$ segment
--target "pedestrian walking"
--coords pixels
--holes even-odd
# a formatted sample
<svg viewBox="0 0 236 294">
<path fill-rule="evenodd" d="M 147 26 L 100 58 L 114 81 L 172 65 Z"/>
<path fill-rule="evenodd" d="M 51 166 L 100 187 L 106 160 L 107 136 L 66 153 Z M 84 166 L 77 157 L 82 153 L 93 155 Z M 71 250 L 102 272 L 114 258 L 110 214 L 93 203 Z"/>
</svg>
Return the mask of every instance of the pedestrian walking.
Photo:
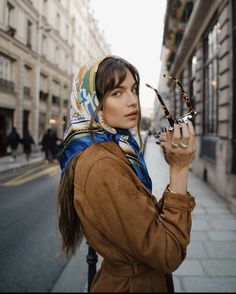
<svg viewBox="0 0 236 294">
<path fill-rule="evenodd" d="M 21 143 L 21 139 L 20 136 L 17 131 L 15 127 L 12 127 L 12 131 L 10 133 L 7 137 L 7 147 L 9 146 L 11 150 L 11 154 L 12 158 L 11 161 L 16 161 L 17 153 L 17 151 L 19 143 Z"/>
<path fill-rule="evenodd" d="M 45 162 L 48 163 L 53 161 L 54 159 L 55 151 L 56 141 L 57 139 L 55 133 L 49 128 L 43 136 L 42 140 L 40 143 L 42 146 L 42 151 L 44 151 L 45 155 Z"/>
<path fill-rule="evenodd" d="M 34 140 L 29 131 L 30 130 L 26 130 L 23 136 L 22 141 L 23 147 L 23 151 L 25 154 L 27 162 L 28 160 L 29 162 L 30 158 L 32 150 L 32 145 L 36 145 L 35 144 Z"/>
<path fill-rule="evenodd" d="M 173 130 L 167 130 L 161 137 L 161 143 L 168 165 L 170 181 L 163 192 L 163 196 L 157 201 L 152 192 L 152 183 L 141 151 L 142 146 L 140 130 L 141 111 L 139 97 L 139 74 L 136 68 L 127 61 L 119 57 L 113 56 L 108 56 L 89 63 L 82 67 L 75 80 L 71 97 L 71 109 L 70 120 L 65 134 L 63 150 L 60 160 L 62 172 L 58 195 L 59 221 L 59 227 L 62 237 L 62 252 L 69 256 L 75 252 L 84 235 L 89 244 L 103 257 L 102 265 L 94 277 L 90 292 L 170 292 L 174 291 L 172 273 L 179 267 L 185 258 L 187 247 L 190 241 L 191 221 L 191 213 L 195 205 L 194 198 L 187 189 L 189 166 L 195 151 L 195 134 L 192 122 L 174 124 Z M 140 143 L 139 145 L 132 135 L 130 129 L 137 127 Z"/>
</svg>

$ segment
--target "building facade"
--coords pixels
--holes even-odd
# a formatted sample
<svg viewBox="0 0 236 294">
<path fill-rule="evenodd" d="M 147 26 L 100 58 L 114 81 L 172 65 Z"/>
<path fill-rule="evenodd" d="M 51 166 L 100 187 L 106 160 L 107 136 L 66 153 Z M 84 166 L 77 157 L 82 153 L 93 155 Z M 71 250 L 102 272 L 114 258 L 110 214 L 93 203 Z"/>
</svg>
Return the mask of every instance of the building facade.
<svg viewBox="0 0 236 294">
<path fill-rule="evenodd" d="M 21 136 L 28 128 L 37 143 L 41 140 L 43 134 L 49 127 L 56 130 L 58 137 L 62 137 L 69 110 L 69 101 L 73 78 L 81 65 L 90 59 L 110 53 L 110 49 L 91 12 L 89 1 L 81 0 L 1 0 L 0 5 L 0 156 L 6 155 L 6 137 L 14 125 Z"/>
<path fill-rule="evenodd" d="M 177 77 L 181 82 L 197 112 L 195 123 L 197 151 L 191 167 L 193 172 L 199 176 L 205 181 L 220 195 L 227 201 L 232 211 L 236 213 L 236 97 L 236 0 L 197 0 L 193 1 L 183 0 L 168 0 L 165 21 L 163 44 L 169 50 L 162 60 L 168 72 Z M 170 109 L 176 118 L 187 112 L 184 102 L 175 84 L 168 81 Z"/>
</svg>

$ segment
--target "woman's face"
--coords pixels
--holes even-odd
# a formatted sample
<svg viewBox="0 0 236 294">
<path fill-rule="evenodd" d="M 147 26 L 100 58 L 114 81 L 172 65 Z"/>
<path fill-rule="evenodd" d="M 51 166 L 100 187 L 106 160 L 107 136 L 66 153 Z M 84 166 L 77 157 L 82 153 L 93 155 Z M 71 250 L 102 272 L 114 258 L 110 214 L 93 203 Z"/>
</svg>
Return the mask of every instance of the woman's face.
<svg viewBox="0 0 236 294">
<path fill-rule="evenodd" d="M 114 128 L 118 128 L 127 129 L 136 127 L 139 115 L 139 111 L 137 91 L 137 85 L 130 71 L 126 68 L 126 77 L 124 81 L 116 88 L 109 93 L 104 102 L 103 109 L 103 116 L 106 123 L 110 126 Z"/>
</svg>

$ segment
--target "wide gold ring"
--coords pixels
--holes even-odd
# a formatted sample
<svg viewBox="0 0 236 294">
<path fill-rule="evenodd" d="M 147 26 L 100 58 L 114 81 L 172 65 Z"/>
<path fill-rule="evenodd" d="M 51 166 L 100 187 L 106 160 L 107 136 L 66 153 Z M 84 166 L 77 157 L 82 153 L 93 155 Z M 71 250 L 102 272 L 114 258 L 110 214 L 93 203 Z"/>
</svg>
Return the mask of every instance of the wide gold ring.
<svg viewBox="0 0 236 294">
<path fill-rule="evenodd" d="M 173 142 L 171 142 L 172 147 L 174 148 L 178 148 L 179 146 L 180 145 Z"/>
<path fill-rule="evenodd" d="M 189 144 L 185 144 L 181 142 L 180 143 L 181 148 L 185 149 L 188 148 Z"/>
</svg>

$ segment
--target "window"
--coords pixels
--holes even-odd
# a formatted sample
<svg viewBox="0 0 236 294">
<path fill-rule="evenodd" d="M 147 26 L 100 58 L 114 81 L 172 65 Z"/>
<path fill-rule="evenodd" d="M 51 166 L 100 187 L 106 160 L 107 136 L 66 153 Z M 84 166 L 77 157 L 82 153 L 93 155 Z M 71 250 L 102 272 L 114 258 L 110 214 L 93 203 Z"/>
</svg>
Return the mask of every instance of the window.
<svg viewBox="0 0 236 294">
<path fill-rule="evenodd" d="M 0 54 L 0 88 L 2 88 L 6 90 L 14 91 L 14 87 L 15 87 L 13 80 L 14 80 L 14 61 L 4 55 Z"/>
<path fill-rule="evenodd" d="M 236 158 L 236 101 L 235 97 L 236 93 L 236 51 L 236 1 L 232 1 L 232 16 L 233 21 L 232 23 L 233 27 L 232 28 L 233 48 L 233 98 L 234 96 L 233 103 L 233 107 L 232 116 L 233 114 L 232 121 L 233 122 L 232 129 L 233 136 L 232 141 L 233 154 L 232 163 L 232 173 L 235 174 L 236 174 L 236 164 L 235 166 Z"/>
<path fill-rule="evenodd" d="M 61 14 L 57 13 L 56 18 L 56 28 L 59 33 L 60 31 L 60 26 L 61 24 L 60 15 Z"/>
<path fill-rule="evenodd" d="M 60 53 L 59 48 L 60 47 L 56 46 L 55 53 L 55 63 L 58 65 L 60 61 Z"/>
<path fill-rule="evenodd" d="M 30 97 L 31 93 L 31 84 L 32 70 L 28 65 L 24 65 L 24 96 L 26 97 Z"/>
<path fill-rule="evenodd" d="M 220 25 L 218 20 L 215 20 L 210 27 L 205 36 L 203 40 L 204 42 L 204 61 L 203 65 L 204 75 L 204 85 L 203 124 L 203 133 L 201 149 L 201 156 L 213 164 L 217 163 L 216 162 L 216 153 L 217 131 L 218 123 L 217 125 L 218 115 L 218 97 L 219 93 L 218 78 L 219 65 L 218 63 L 219 41 Z"/>
<path fill-rule="evenodd" d="M 60 92 L 60 85 L 58 81 L 54 80 L 52 84 L 52 91 L 55 96 L 59 96 Z"/>
<path fill-rule="evenodd" d="M 54 80 L 52 84 L 52 93 L 53 91 L 52 99 L 52 103 L 58 105 L 60 105 L 60 86 L 59 82 L 58 82 Z"/>
<path fill-rule="evenodd" d="M 27 47 L 31 48 L 32 44 L 32 22 L 28 20 L 27 23 Z"/>
<path fill-rule="evenodd" d="M 6 80 L 8 81 L 12 80 L 12 63 L 10 59 L 2 55 L 0 55 L 0 79 Z"/>
<path fill-rule="evenodd" d="M 48 4 L 47 0 L 43 0 L 43 15 L 47 18 Z"/>
<path fill-rule="evenodd" d="M 65 56 L 65 60 L 64 69 L 67 73 L 68 72 L 68 68 L 69 64 L 68 65 L 69 62 L 69 58 L 67 53 Z"/>
<path fill-rule="evenodd" d="M 7 25 L 10 27 L 12 27 L 13 22 L 14 18 L 14 6 L 9 2 L 7 2 Z"/>
<path fill-rule="evenodd" d="M 6 19 L 7 30 L 7 34 L 11 36 L 11 37 L 15 37 L 14 36 L 16 32 L 16 28 L 15 30 L 13 23 L 14 25 L 14 11 L 15 9 L 13 5 L 9 2 L 7 2 Z"/>
<path fill-rule="evenodd" d="M 66 33 L 65 39 L 68 40 L 69 40 L 69 26 L 70 25 L 66 24 L 65 34 Z"/>
<path fill-rule="evenodd" d="M 218 61 L 219 41 L 220 25 L 217 20 L 211 28 L 204 40 L 204 91 L 205 95 L 204 104 L 204 133 L 208 134 L 217 135 L 217 115 L 218 93 L 218 67 L 219 69 Z"/>
<path fill-rule="evenodd" d="M 42 56 L 44 56 L 45 57 L 47 53 L 47 38 L 43 33 L 42 40 Z"/>
<path fill-rule="evenodd" d="M 39 94 L 40 98 L 40 102 L 47 102 L 48 96 L 48 77 L 42 73 L 40 73 L 40 92 Z"/>
<path fill-rule="evenodd" d="M 47 93 L 48 91 L 48 87 L 49 89 L 48 84 L 48 77 L 42 73 L 40 75 L 40 88 L 42 91 Z"/>
</svg>

